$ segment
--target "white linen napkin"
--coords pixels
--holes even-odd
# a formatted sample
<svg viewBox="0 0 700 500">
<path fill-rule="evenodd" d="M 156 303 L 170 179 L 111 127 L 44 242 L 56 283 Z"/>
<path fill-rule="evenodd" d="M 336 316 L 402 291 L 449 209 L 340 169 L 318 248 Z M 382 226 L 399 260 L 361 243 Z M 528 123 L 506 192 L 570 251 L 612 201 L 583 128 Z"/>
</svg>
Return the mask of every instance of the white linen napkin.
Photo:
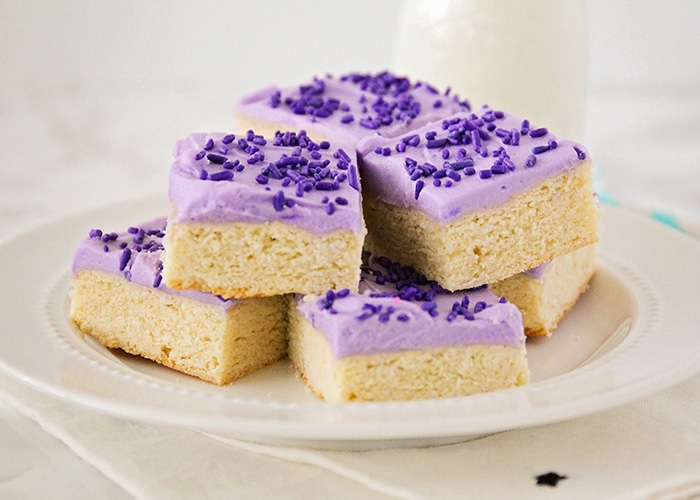
<svg viewBox="0 0 700 500">
<path fill-rule="evenodd" d="M 0 375 L 0 396 L 72 448 L 76 453 L 137 498 L 212 498 L 216 497 L 353 498 L 587 498 L 689 498 L 700 495 L 700 377 L 619 408 L 565 422 L 505 432 L 464 443 L 431 448 L 366 451 L 324 451 L 309 449 L 276 447 L 205 435 L 194 431 L 126 421 L 51 398 Z M 554 486 L 538 485 L 536 477 L 551 472 L 567 477 Z"/>
</svg>

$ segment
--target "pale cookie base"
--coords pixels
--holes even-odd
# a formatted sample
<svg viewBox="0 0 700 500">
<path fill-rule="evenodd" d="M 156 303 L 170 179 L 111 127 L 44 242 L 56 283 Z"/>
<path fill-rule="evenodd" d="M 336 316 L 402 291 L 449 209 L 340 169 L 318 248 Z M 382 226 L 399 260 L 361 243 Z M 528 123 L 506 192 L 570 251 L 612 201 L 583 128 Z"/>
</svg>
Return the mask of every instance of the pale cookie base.
<svg viewBox="0 0 700 500">
<path fill-rule="evenodd" d="M 508 202 L 496 208 L 470 213 L 450 223 L 438 223 L 420 211 L 388 205 L 365 193 L 363 204 L 368 233 L 366 246 L 371 252 L 412 267 L 449 290 L 455 291 L 501 280 L 537 266 L 582 247 L 598 241 L 598 210 L 594 194 L 592 164 L 588 162 L 573 170 L 545 180 L 535 187 L 514 197 Z"/>
<path fill-rule="evenodd" d="M 240 223 L 168 223 L 164 241 L 163 280 L 172 289 L 193 289 L 209 292 L 226 297 L 246 298 L 279 295 L 288 293 L 321 294 L 331 289 L 348 288 L 356 292 L 359 282 L 363 235 L 348 231 L 337 231 L 319 236 L 280 222 L 270 222 L 262 224 Z"/>
<path fill-rule="evenodd" d="M 591 279 L 597 269 L 596 245 L 590 245 L 571 253 L 554 259 L 539 280 L 520 274 L 489 286 L 492 292 L 498 296 L 504 297 L 521 310 L 526 335 L 530 337 L 539 336 L 550 336 L 560 322 L 586 290 Z"/>
<path fill-rule="evenodd" d="M 227 384 L 278 360 L 286 354 L 286 297 L 274 297 L 241 301 L 226 311 L 220 307 L 129 282 L 118 276 L 98 271 L 82 270 L 72 281 L 70 316 L 82 332 L 90 335 L 106 347 L 121 349 L 129 353 L 150 359 L 163 365 L 218 385 Z"/>
<path fill-rule="evenodd" d="M 529 380 L 525 347 L 519 348 L 503 345 L 479 345 L 459 347 L 445 347 L 381 354 L 352 356 L 335 360 L 324 334 L 315 329 L 296 308 L 292 299 L 290 308 L 289 355 L 298 373 L 317 396 L 332 402 L 357 401 L 389 401 L 427 399 L 464 396 L 498 390 L 527 384 Z"/>
</svg>

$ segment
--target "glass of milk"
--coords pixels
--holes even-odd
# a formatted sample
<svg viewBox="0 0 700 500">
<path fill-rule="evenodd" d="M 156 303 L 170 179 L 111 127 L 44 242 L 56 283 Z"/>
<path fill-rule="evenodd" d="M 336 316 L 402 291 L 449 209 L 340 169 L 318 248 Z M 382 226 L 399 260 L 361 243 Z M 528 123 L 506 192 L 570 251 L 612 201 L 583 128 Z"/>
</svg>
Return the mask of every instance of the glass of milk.
<svg viewBox="0 0 700 500">
<path fill-rule="evenodd" d="M 588 75 L 587 54 L 587 13 L 585 0 L 405 0 L 400 14 L 396 45 L 394 70 L 411 78 L 426 81 L 441 89 L 449 87 L 463 99 L 468 99 L 475 111 L 485 105 L 529 119 L 534 126 L 544 126 L 562 137 L 583 140 L 585 103 Z"/>
</svg>

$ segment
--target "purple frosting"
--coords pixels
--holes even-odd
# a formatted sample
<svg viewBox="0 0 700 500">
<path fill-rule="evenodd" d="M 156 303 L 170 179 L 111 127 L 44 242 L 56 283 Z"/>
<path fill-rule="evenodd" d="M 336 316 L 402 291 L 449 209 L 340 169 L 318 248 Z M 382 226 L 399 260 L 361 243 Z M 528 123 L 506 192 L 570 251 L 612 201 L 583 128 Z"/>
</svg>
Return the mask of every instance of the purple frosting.
<svg viewBox="0 0 700 500">
<path fill-rule="evenodd" d="M 334 148 L 327 142 L 316 143 L 310 140 L 304 131 L 280 133 L 269 139 L 249 131 L 239 136 L 221 133 L 197 133 L 177 142 L 174 152 L 175 160 L 170 171 L 169 196 L 174 208 L 170 222 L 239 222 L 262 223 L 270 221 L 280 221 L 317 234 L 324 234 L 338 229 L 359 233 L 364 230 L 360 206 L 359 180 L 354 151 L 347 153 L 341 148 Z"/>
<path fill-rule="evenodd" d="M 368 266 L 363 267 L 359 293 L 352 293 L 347 290 L 331 291 L 324 296 L 297 297 L 299 310 L 328 340 L 335 358 L 358 355 L 452 346 L 464 346 L 480 344 L 502 344 L 519 348 L 525 345 L 521 314 L 516 306 L 496 297 L 487 287 L 452 293 L 415 272 L 412 268 L 393 263 L 387 259 L 370 257 Z"/>
<path fill-rule="evenodd" d="M 550 261 L 529 270 L 523 272 L 522 274 L 532 279 L 540 280 L 543 276 L 551 262 Z"/>
<path fill-rule="evenodd" d="M 283 89 L 273 86 L 263 89 L 243 98 L 237 108 L 238 114 L 259 122 L 277 124 L 293 130 L 306 129 L 311 135 L 333 139 L 353 146 L 363 137 L 378 134 L 389 137 L 397 136 L 407 131 L 456 112 L 469 110 L 469 104 L 448 91 L 440 92 L 429 84 L 410 80 L 385 71 L 376 74 L 362 73 L 352 73 L 336 77 L 329 75 L 298 86 Z"/>
<path fill-rule="evenodd" d="M 559 138 L 546 129 L 531 127 L 528 121 L 485 107 L 478 113 L 459 113 L 396 138 L 368 137 L 359 142 L 357 149 L 363 179 L 364 195 L 394 206 L 418 209 L 438 222 L 450 222 L 470 212 L 499 206 L 516 194 L 526 191 L 544 180 L 581 165 L 588 155 L 583 145 Z"/>
<path fill-rule="evenodd" d="M 236 300 L 225 300 L 218 296 L 204 292 L 171 290 L 161 280 L 162 265 L 161 258 L 163 250 L 162 240 L 167 219 L 161 217 L 119 233 L 107 233 L 97 229 L 91 230 L 88 237 L 79 244 L 74 253 L 72 264 L 72 275 L 76 276 L 80 270 L 94 270 L 115 275 L 142 286 L 151 287 L 163 293 L 170 293 L 218 306 L 227 309 L 236 304 Z"/>
</svg>

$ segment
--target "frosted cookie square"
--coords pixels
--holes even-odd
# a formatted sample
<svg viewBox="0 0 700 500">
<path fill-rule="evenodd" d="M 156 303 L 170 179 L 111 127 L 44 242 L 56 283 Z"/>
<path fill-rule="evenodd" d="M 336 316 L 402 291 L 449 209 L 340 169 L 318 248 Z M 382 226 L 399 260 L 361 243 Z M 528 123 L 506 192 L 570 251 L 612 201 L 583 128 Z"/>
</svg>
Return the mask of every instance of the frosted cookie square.
<svg viewBox="0 0 700 500">
<path fill-rule="evenodd" d="M 230 297 L 245 298 L 293 293 L 322 293 L 329 289 L 357 288 L 365 229 L 361 209 L 360 186 L 354 151 L 347 152 L 324 141 L 315 144 L 305 133 L 284 132 L 267 138 L 250 131 L 239 135 L 219 133 L 193 134 L 177 143 L 170 175 L 169 196 L 171 203 L 165 246 L 163 278 L 166 284 L 173 289 L 193 289 Z"/>
<path fill-rule="evenodd" d="M 304 130 L 316 140 L 326 140 L 345 144 L 352 149 L 361 138 L 376 134 L 392 137 L 457 112 L 469 110 L 469 103 L 447 90 L 441 91 L 426 83 L 383 71 L 376 73 L 350 73 L 339 76 L 328 75 L 314 78 L 300 85 L 283 88 L 272 86 L 255 92 L 241 99 L 236 109 L 236 123 L 245 130 L 249 128 L 269 136 L 278 130 Z"/>
<path fill-rule="evenodd" d="M 365 244 L 370 251 L 409 265 L 450 290 L 464 289 L 502 280 L 598 241 L 598 210 L 593 184 L 593 166 L 585 146 L 558 137 L 542 127 L 533 127 L 529 122 L 503 112 L 484 108 L 478 113 L 461 113 L 395 138 L 374 136 L 362 139 L 358 145 L 358 159 L 363 180 L 363 202 L 368 234 Z"/>
<path fill-rule="evenodd" d="M 348 290 L 332 291 L 322 296 L 297 297 L 290 303 L 289 355 L 298 372 L 314 393 L 328 401 L 390 401 L 464 396 L 524 385 L 529 381 L 524 334 L 520 312 L 515 306 L 495 296 L 487 287 L 458 293 L 451 293 L 412 270 L 383 258 L 371 259 L 363 271 L 359 294 Z"/>
<path fill-rule="evenodd" d="M 596 245 L 589 245 L 562 256 L 535 268 L 490 285 L 492 291 L 515 305 L 521 310 L 525 332 L 528 337 L 543 336 L 550 336 L 562 320 L 586 290 L 597 268 Z"/>
<path fill-rule="evenodd" d="M 176 291 L 168 288 L 162 281 L 162 245 L 165 217 L 117 233 L 94 230 L 76 248 L 72 263 L 70 317 L 82 332 L 93 337 L 104 346 L 147 358 L 168 367 L 215 384 L 224 385 L 253 372 L 284 357 L 286 353 L 286 296 L 240 300 L 229 300 L 207 293 L 192 291 Z"/>
</svg>

